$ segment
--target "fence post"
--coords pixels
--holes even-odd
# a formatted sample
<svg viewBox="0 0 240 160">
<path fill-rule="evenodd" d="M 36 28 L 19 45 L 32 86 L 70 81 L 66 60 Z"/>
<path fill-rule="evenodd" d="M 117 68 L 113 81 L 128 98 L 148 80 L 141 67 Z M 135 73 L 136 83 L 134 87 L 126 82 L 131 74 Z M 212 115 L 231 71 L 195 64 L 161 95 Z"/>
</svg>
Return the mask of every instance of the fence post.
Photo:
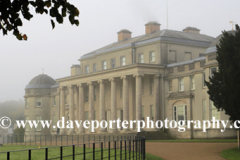
<svg viewBox="0 0 240 160">
<path fill-rule="evenodd" d="M 146 154 L 145 149 L 145 137 L 143 140 L 143 149 L 144 147 L 143 154 L 143 159 L 145 160 L 145 152 Z"/>
<path fill-rule="evenodd" d="M 10 152 L 7 152 L 7 160 L 10 160 Z"/>
<path fill-rule="evenodd" d="M 122 139 L 120 142 L 120 159 L 122 159 Z"/>
<path fill-rule="evenodd" d="M 29 150 L 28 153 L 28 160 L 31 160 L 31 150 Z"/>
<path fill-rule="evenodd" d="M 61 136 L 61 146 L 62 144 L 62 134 Z"/>
<path fill-rule="evenodd" d="M 95 143 L 93 143 L 93 160 L 95 160 Z"/>
<path fill-rule="evenodd" d="M 131 159 L 131 140 L 129 140 L 129 160 Z"/>
<path fill-rule="evenodd" d="M 134 148 L 135 150 L 134 145 L 134 139 L 133 142 L 133 160 L 134 158 Z"/>
<path fill-rule="evenodd" d="M 126 138 L 125 141 L 125 160 L 127 158 L 126 151 Z"/>
<path fill-rule="evenodd" d="M 101 142 L 101 160 L 103 160 L 103 142 Z"/>
<path fill-rule="evenodd" d="M 83 144 L 83 160 L 87 159 L 86 158 L 86 154 L 85 156 L 86 153 L 85 150 L 86 152 L 86 146 L 87 145 Z"/>
<path fill-rule="evenodd" d="M 110 142 L 109 140 L 108 147 L 108 156 L 109 160 L 110 160 Z"/>
<path fill-rule="evenodd" d="M 137 158 L 138 152 L 137 154 L 138 148 L 138 143 L 137 142 L 139 141 L 135 140 L 135 145 L 136 143 L 135 147 L 136 145 L 135 149 L 136 147 L 136 160 Z"/>
<path fill-rule="evenodd" d="M 73 160 L 75 160 L 75 146 L 74 144 L 72 150 L 73 148 Z"/>
<path fill-rule="evenodd" d="M 62 154 L 63 156 L 62 150 L 63 152 L 62 147 L 61 145 L 60 150 L 60 160 L 62 160 Z"/>
<path fill-rule="evenodd" d="M 48 148 L 45 148 L 45 160 L 48 160 Z"/>
<path fill-rule="evenodd" d="M 116 140 L 114 145 L 115 149 L 115 160 L 116 160 Z"/>
</svg>

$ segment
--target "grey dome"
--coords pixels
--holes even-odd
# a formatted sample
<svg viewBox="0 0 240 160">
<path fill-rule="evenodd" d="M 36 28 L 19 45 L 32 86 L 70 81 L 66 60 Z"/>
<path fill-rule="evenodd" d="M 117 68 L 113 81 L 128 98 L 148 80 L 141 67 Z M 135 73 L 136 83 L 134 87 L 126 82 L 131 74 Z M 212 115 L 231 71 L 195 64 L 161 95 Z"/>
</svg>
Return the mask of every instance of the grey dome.
<svg viewBox="0 0 240 160">
<path fill-rule="evenodd" d="M 56 83 L 56 81 L 54 79 L 49 76 L 45 74 L 41 74 L 37 76 L 32 79 L 26 87 L 25 89 L 38 88 L 52 88 L 50 87 Z"/>
<path fill-rule="evenodd" d="M 220 40 L 223 36 L 223 34 L 220 34 L 220 35 L 216 37 L 214 41 L 213 41 L 208 49 L 207 48 L 206 54 L 214 52 L 216 52 L 216 45 L 219 45 L 220 41 Z M 235 32 L 237 31 L 233 30 L 229 30 L 231 31 L 226 31 L 229 33 L 233 35 L 235 35 Z"/>
</svg>

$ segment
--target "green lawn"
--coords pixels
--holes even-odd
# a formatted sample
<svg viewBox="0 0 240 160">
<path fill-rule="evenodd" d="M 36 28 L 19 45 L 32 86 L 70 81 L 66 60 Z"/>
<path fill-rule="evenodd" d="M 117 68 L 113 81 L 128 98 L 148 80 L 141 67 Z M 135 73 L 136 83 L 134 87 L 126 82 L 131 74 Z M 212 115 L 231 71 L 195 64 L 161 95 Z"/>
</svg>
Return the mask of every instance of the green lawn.
<svg viewBox="0 0 240 160">
<path fill-rule="evenodd" d="M 237 140 L 235 139 L 181 139 L 177 140 L 148 140 L 145 142 L 174 142 L 172 143 L 177 142 L 185 142 L 183 143 L 188 142 L 192 142 L 196 143 L 195 142 L 197 143 L 202 142 L 207 143 L 205 142 L 210 143 L 237 143 Z"/>
<path fill-rule="evenodd" d="M 227 159 L 228 160 L 240 160 L 240 150 L 238 148 L 234 148 L 232 149 L 228 149 L 221 152 L 221 156 Z"/>
<path fill-rule="evenodd" d="M 32 149 L 36 148 L 35 149 L 37 150 L 32 150 L 31 156 L 33 160 L 41 160 L 45 159 L 45 149 L 36 149 L 40 146 L 32 146 L 14 145 L 5 145 L 2 147 L 0 147 L 0 152 L 17 150 Z M 10 159 L 13 160 L 24 160 L 28 159 L 28 151 L 19 151 L 15 152 L 11 152 L 10 155 Z M 48 150 L 48 158 L 52 158 L 57 157 L 60 155 L 60 147 L 55 148 L 51 148 L 51 146 Z M 63 156 L 71 155 L 73 151 L 72 148 L 73 147 L 66 146 L 68 147 L 63 147 Z M 93 157 L 92 153 L 93 149 L 91 148 L 86 148 L 86 159 L 88 160 L 93 159 Z M 146 154 L 146 159 L 149 160 L 163 160 L 163 159 L 154 155 L 150 154 Z M 96 148 L 95 151 L 95 157 L 96 159 L 101 158 L 101 152 L 100 148 Z M 79 154 L 83 153 L 83 148 L 81 147 L 75 147 L 75 154 Z M 7 154 L 5 153 L 0 153 L 0 160 L 6 160 L 7 156 Z M 103 157 L 108 157 L 108 149 L 104 149 L 103 153 Z M 113 148 L 110 153 L 110 156 L 114 156 L 110 159 L 114 159 L 115 152 Z M 75 155 L 76 159 L 83 159 L 83 155 Z M 62 158 L 65 160 L 71 160 L 73 156 L 69 156 L 69 157 Z M 116 155 L 120 154 L 120 150 L 117 150 Z M 129 156 L 129 152 L 127 150 L 127 156 Z M 131 152 L 131 157 L 133 156 L 133 152 Z M 124 150 L 122 151 L 123 155 L 125 153 Z M 118 156 L 117 159 L 120 159 L 120 156 Z M 133 158 L 136 158 L 136 153 L 134 155 L 135 157 Z M 123 159 L 125 158 L 124 156 Z"/>
</svg>

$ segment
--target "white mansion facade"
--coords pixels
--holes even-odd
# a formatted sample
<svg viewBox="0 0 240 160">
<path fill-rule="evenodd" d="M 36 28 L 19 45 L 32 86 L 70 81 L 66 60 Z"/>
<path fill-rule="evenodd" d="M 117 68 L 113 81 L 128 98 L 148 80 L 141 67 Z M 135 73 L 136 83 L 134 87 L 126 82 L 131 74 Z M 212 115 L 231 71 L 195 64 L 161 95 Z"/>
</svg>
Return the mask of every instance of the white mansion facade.
<svg viewBox="0 0 240 160">
<path fill-rule="evenodd" d="M 25 89 L 25 96 L 26 104 L 25 115 L 27 120 L 51 120 L 55 123 L 63 117 L 70 120 L 117 120 L 118 118 L 122 120 L 146 120 L 147 117 L 154 121 L 167 119 L 179 121 L 180 120 L 210 120 L 214 117 L 219 120 L 227 120 L 228 116 L 221 111 L 217 111 L 213 104 L 209 99 L 208 90 L 204 83 L 204 79 L 208 81 L 214 71 L 217 71 L 218 64 L 215 59 L 216 55 L 216 44 L 218 44 L 220 36 L 216 38 L 201 34 L 199 29 L 191 27 L 187 27 L 182 31 L 164 30 L 160 30 L 160 25 L 156 22 L 150 22 L 145 25 L 146 34 L 136 37 L 131 37 L 131 32 L 125 29 L 118 32 L 118 41 L 90 53 L 86 54 L 79 59 L 80 64 L 71 66 L 71 76 L 65 77 L 55 80 L 45 74 L 38 75 L 29 82 Z M 228 125 L 226 129 L 223 133 L 218 129 L 208 129 L 205 133 L 200 129 L 191 128 L 182 133 L 178 132 L 177 129 L 169 129 L 170 133 L 179 138 L 227 138 L 236 136 L 235 129 L 230 129 Z M 39 127 L 35 129 L 31 129 L 27 127 L 24 134 L 57 134 L 57 128 L 52 128 L 48 129 Z M 110 132 L 115 133 L 135 132 L 135 129 L 119 129 L 114 124 L 112 129 L 97 129 L 96 134 L 102 134 Z M 61 129 L 59 134 L 90 134 L 88 130 L 81 127 L 73 129 Z M 156 129 L 149 129 L 149 131 L 155 131 Z"/>
</svg>

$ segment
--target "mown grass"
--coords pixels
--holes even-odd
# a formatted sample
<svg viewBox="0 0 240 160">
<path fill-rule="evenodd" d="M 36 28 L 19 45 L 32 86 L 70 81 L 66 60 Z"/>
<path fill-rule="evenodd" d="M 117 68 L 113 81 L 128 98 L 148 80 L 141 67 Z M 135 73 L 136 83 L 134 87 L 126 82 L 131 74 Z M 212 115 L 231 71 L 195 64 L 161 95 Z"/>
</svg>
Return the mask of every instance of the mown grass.
<svg viewBox="0 0 240 160">
<path fill-rule="evenodd" d="M 174 142 L 172 143 L 177 142 L 182 142 L 187 143 L 185 142 L 189 143 L 187 142 L 200 143 L 237 143 L 237 140 L 235 139 L 178 139 L 176 140 L 148 140 L 145 142 Z"/>
<path fill-rule="evenodd" d="M 14 145 L 5 145 L 2 147 L 0 147 L 0 152 L 9 151 L 15 151 L 17 152 L 11 152 L 10 155 L 10 159 L 13 160 L 24 160 L 28 159 L 28 150 L 25 149 L 37 149 L 31 151 L 31 156 L 33 160 L 41 160 L 45 159 L 45 150 L 43 146 L 42 147 L 41 145 L 42 149 L 37 148 L 40 146 L 34 146 Z M 51 146 L 46 146 L 49 147 L 48 152 L 48 158 L 52 158 L 59 157 L 60 155 L 60 147 L 55 148 L 51 148 Z M 66 157 L 62 159 L 67 160 L 72 160 L 72 156 L 68 156 L 73 154 L 73 150 L 72 146 L 65 146 L 67 147 L 63 147 L 63 156 L 67 156 Z M 75 159 L 83 159 L 83 148 L 81 147 L 75 147 Z M 92 160 L 93 158 L 93 149 L 91 148 L 86 148 L 86 160 Z M 163 160 L 163 159 L 157 156 L 150 154 L 146 154 L 146 159 L 149 160 Z M 99 148 L 95 148 L 95 159 L 100 159 L 101 157 L 101 149 Z M 0 160 L 6 160 L 7 158 L 7 153 L 0 153 Z M 111 158 L 109 159 L 115 159 L 115 150 L 111 148 L 110 154 Z M 108 153 L 108 149 L 104 148 L 103 155 L 103 159 L 104 157 L 108 157 L 109 151 Z M 120 151 L 118 148 L 116 151 L 117 159 L 120 159 Z M 135 157 L 140 155 L 139 154 L 135 152 L 134 154 L 134 158 L 137 158 Z M 125 152 L 123 148 L 122 155 L 123 153 L 123 159 L 125 159 L 124 154 L 125 156 Z M 130 152 L 126 151 L 127 157 L 129 157 L 129 153 Z M 133 156 L 133 152 L 131 152 L 131 160 Z M 24 151 L 16 151 L 17 150 L 26 150 Z"/>
<path fill-rule="evenodd" d="M 222 157 L 227 159 L 228 160 L 240 160 L 240 150 L 237 148 L 231 148 L 233 149 L 228 149 L 223 151 L 220 153 Z"/>
</svg>

